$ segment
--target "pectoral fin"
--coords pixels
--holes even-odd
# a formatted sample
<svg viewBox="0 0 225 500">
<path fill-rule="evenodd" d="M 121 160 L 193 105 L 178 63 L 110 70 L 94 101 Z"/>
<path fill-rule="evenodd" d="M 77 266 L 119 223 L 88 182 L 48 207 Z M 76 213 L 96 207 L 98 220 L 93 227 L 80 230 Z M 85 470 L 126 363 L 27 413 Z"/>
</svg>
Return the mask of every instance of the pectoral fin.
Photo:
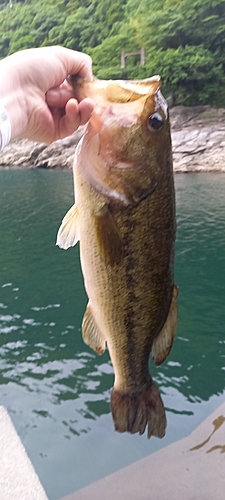
<svg viewBox="0 0 225 500">
<path fill-rule="evenodd" d="M 117 264 L 121 261 L 123 254 L 123 249 L 122 240 L 120 234 L 113 217 L 107 204 L 105 204 L 98 212 L 94 217 L 94 221 L 98 244 L 99 250 L 100 255 L 104 261 L 108 264 L 113 265 Z"/>
<path fill-rule="evenodd" d="M 77 206 L 73 205 L 67 213 L 63 219 L 57 235 L 57 239 L 56 243 L 60 248 L 67 249 L 70 247 L 75 246 L 79 239 L 78 213 Z"/>
<path fill-rule="evenodd" d="M 152 351 L 152 355 L 156 365 L 160 365 L 167 357 L 172 347 L 173 342 L 175 337 L 177 325 L 177 304 L 176 299 L 178 295 L 178 289 L 175 284 L 173 290 L 173 295 L 171 304 L 169 312 L 165 323 L 162 329 L 153 342 Z"/>
<path fill-rule="evenodd" d="M 100 355 L 104 353 L 106 344 L 106 342 L 95 321 L 92 314 L 91 308 L 89 302 L 88 304 L 83 318 L 82 327 L 82 334 L 84 342 L 96 352 Z"/>
</svg>

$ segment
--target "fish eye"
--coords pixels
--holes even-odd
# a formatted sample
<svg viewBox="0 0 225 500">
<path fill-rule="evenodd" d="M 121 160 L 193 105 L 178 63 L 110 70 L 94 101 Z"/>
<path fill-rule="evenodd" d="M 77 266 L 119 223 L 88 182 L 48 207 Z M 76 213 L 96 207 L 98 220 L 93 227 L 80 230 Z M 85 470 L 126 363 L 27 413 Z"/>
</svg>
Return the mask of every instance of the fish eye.
<svg viewBox="0 0 225 500">
<path fill-rule="evenodd" d="M 150 131 L 156 131 L 160 130 L 163 126 L 164 123 L 163 120 L 162 116 L 157 112 L 153 114 L 148 118 L 148 127 Z"/>
</svg>

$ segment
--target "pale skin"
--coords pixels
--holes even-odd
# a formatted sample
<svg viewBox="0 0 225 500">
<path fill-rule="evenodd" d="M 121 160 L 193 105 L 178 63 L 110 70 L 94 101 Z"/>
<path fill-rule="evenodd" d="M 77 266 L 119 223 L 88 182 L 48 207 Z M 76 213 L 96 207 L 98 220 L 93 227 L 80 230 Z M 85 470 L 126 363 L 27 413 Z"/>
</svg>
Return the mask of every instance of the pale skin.
<svg viewBox="0 0 225 500">
<path fill-rule="evenodd" d="M 56 140 L 72 134 L 80 125 L 84 125 L 89 119 L 93 110 L 93 101 L 87 97 L 79 102 L 75 99 L 73 90 L 66 79 L 69 75 L 76 74 L 85 78 L 92 79 L 92 64 L 91 59 L 88 55 L 58 46 L 24 50 L 16 53 L 0 61 L 0 99 L 9 117 L 11 125 L 11 140 L 18 138 L 24 138 L 49 144 Z"/>
</svg>

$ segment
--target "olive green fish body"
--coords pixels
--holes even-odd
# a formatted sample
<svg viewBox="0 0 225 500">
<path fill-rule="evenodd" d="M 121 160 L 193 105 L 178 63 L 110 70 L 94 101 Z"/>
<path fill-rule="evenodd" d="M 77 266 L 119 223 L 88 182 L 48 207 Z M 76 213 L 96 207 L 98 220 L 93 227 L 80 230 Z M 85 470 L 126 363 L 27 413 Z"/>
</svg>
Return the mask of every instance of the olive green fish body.
<svg viewBox="0 0 225 500">
<path fill-rule="evenodd" d="M 148 436 L 155 435 L 161 437 L 165 434 L 166 420 L 162 401 L 149 373 L 149 356 L 152 351 L 157 364 L 163 361 L 171 348 L 176 326 L 176 290 L 173 279 L 175 228 L 175 206 L 169 121 L 163 100 L 157 94 L 159 90 L 159 80 L 151 79 L 146 93 L 142 94 L 136 85 L 136 96 L 133 101 L 118 102 L 119 98 L 111 104 L 108 99 L 99 100 L 86 132 L 77 149 L 74 165 L 76 236 L 80 241 L 80 255 L 86 290 L 89 300 L 82 327 L 84 341 L 100 354 L 104 351 L 107 343 L 115 374 L 115 381 L 111 401 L 111 406 L 116 430 L 142 433 L 148 425 Z M 150 125 L 154 119 L 161 121 L 155 129 Z M 132 95 L 136 84 L 132 82 Z"/>
</svg>

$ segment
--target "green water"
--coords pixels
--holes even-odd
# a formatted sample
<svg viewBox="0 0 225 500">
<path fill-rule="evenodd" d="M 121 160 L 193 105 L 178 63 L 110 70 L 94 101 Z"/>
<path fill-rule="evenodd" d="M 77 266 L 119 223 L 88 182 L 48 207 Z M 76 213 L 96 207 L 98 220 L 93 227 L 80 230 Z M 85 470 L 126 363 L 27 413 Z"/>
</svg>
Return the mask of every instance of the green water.
<svg viewBox="0 0 225 500">
<path fill-rule="evenodd" d="M 225 387 L 225 311 L 224 307 L 225 245 L 225 175 L 176 175 L 177 214 L 176 281 L 179 286 L 179 323 L 177 335 L 172 351 L 167 361 L 157 369 L 151 364 L 151 372 L 160 389 L 167 412 L 168 427 L 166 437 L 162 440 L 152 438 L 149 442 L 145 436 L 114 433 L 109 407 L 110 393 L 113 382 L 113 371 L 107 352 L 100 358 L 82 342 L 80 326 L 87 300 L 84 290 L 77 248 L 63 251 L 55 247 L 55 238 L 61 219 L 73 202 L 72 173 L 56 171 L 1 171 L 0 176 L 0 383 L 0 401 L 8 410 L 50 500 L 55 500 L 147 455 L 188 434 L 211 412 L 224 401 Z"/>
</svg>

